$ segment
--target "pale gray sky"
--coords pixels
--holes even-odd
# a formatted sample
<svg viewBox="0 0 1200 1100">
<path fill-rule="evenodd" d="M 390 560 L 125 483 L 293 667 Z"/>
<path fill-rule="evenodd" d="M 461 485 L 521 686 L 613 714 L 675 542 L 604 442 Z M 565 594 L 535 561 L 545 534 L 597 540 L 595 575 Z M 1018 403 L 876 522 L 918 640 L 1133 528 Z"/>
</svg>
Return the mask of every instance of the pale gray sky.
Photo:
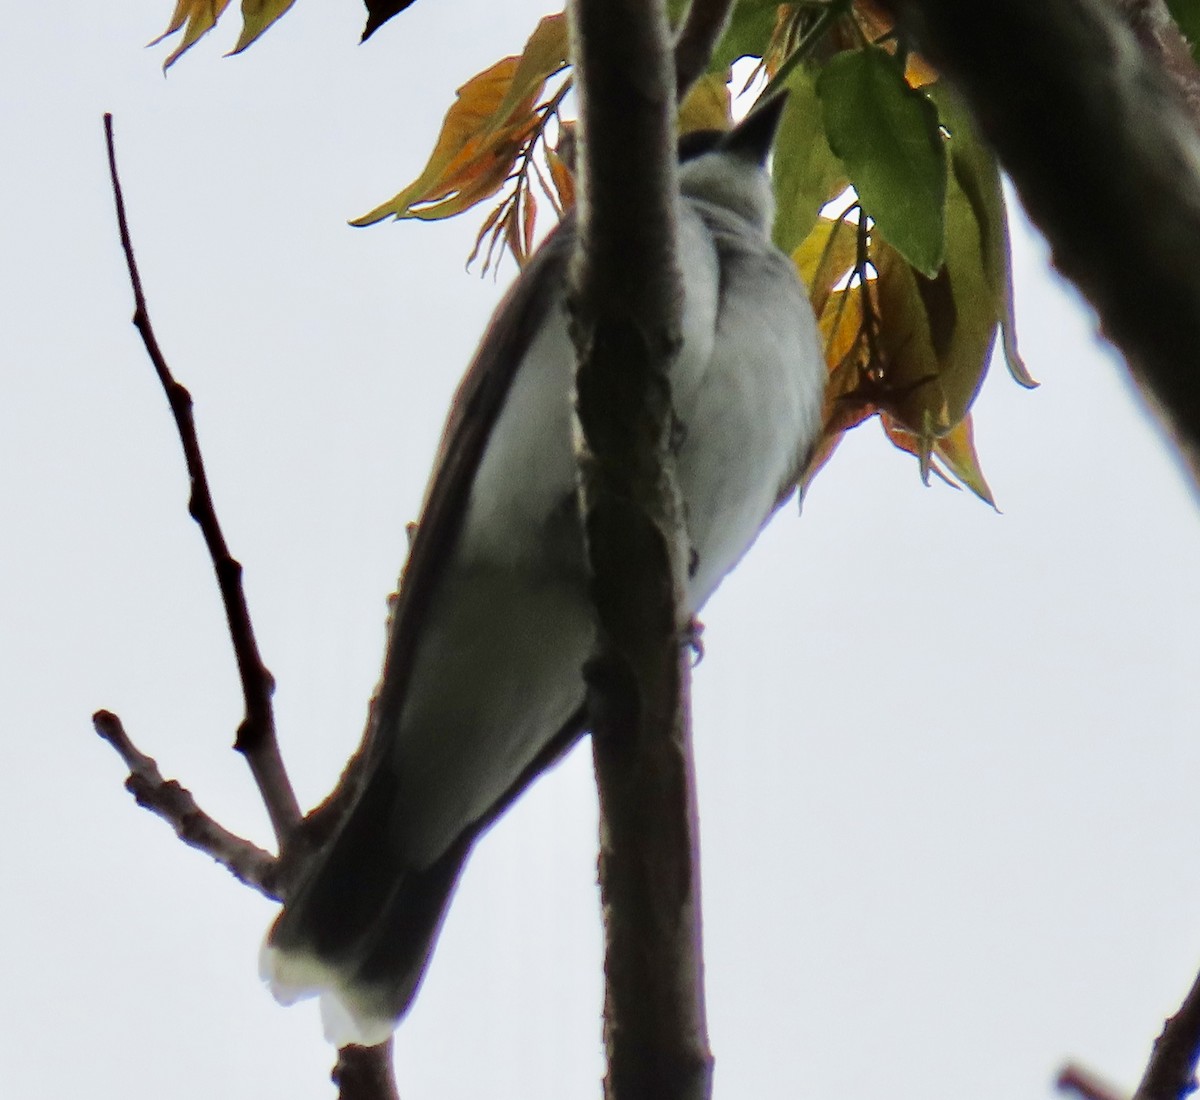
<svg viewBox="0 0 1200 1100">
<path fill-rule="evenodd" d="M 265 658 L 276 675 L 283 746 L 304 800 L 324 794 L 357 736 L 381 654 L 384 600 L 400 564 L 448 397 L 503 286 L 462 272 L 477 222 L 350 229 L 345 222 L 389 195 L 421 168 L 455 84 L 522 44 L 542 6 L 423 0 L 359 49 L 357 8 L 303 3 L 243 57 L 222 61 L 235 21 L 162 78 L 161 51 L 141 48 L 167 21 L 168 0 L 10 8 L 1 45 L 0 420 L 0 700 L 6 717 L 0 785 L 3 1092 L 18 1097 L 327 1097 L 330 1059 L 312 1006 L 280 1010 L 258 983 L 254 960 L 273 908 L 177 841 L 121 790 L 122 767 L 89 728 L 95 707 L 118 710 L 135 739 L 225 823 L 266 843 L 269 830 L 232 741 L 240 699 L 210 568 L 184 506 L 186 485 L 166 406 L 134 333 L 105 172 L 100 113 L 113 109 L 132 224 L 159 336 L 178 375 L 192 389 L 220 512 L 245 576 Z M 696 687 L 710 1011 L 719 1097 L 973 1096 L 974 1100 L 1047 1097 L 1058 1063 L 1073 1055 L 1128 1087 L 1200 962 L 1200 747 L 1196 721 L 1200 530 L 1193 499 L 1074 295 L 1047 271 L 1044 245 L 1017 226 L 1016 273 L 1021 344 L 1042 389 L 1028 395 L 995 369 L 977 406 L 978 443 L 1003 515 L 941 485 L 923 489 L 913 465 L 866 427 L 847 443 L 813 488 L 801 520 L 789 506 L 711 604 Z M 586 750 L 548 777 L 481 845 L 461 888 L 423 995 L 399 1037 L 404 1098 L 579 1100 L 598 1096 L 600 983 L 593 798 Z"/>
</svg>

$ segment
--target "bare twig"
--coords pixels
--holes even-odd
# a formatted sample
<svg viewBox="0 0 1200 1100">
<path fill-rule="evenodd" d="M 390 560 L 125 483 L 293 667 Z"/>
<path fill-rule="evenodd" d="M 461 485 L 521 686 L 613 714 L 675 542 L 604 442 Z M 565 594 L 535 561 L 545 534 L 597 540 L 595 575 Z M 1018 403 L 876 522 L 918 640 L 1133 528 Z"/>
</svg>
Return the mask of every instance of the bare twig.
<svg viewBox="0 0 1200 1100">
<path fill-rule="evenodd" d="M 1133 1100 L 1181 1100 L 1196 1090 L 1197 1084 L 1195 1078 L 1197 1063 L 1200 1058 L 1200 975 L 1189 990 L 1177 1012 L 1167 1020 L 1160 1035 L 1155 1042 L 1147 1068 Z"/>
<path fill-rule="evenodd" d="M 692 0 L 675 43 L 674 51 L 677 97 L 681 101 L 691 86 L 703 75 L 708 66 L 715 48 L 727 28 L 734 5 L 733 0 Z"/>
<path fill-rule="evenodd" d="M 706 1032 L 700 934 L 698 845 L 687 704 L 688 660 L 681 643 L 680 588 L 688 559 L 670 447 L 671 403 L 669 365 L 679 342 L 681 293 L 675 242 L 674 72 L 664 5 L 640 0 L 575 0 L 570 6 L 581 131 L 579 234 L 571 296 L 572 334 L 579 357 L 576 399 L 580 438 L 581 502 L 598 628 L 598 653 L 587 669 L 588 707 L 601 812 L 600 876 L 606 935 L 605 1039 L 608 1059 L 606 1100 L 705 1100 L 711 1093 L 712 1061 Z"/>
<path fill-rule="evenodd" d="M 121 240 L 135 299 L 134 322 L 167 397 L 181 442 L 191 486 L 188 511 L 200 528 L 214 566 L 239 671 L 246 711 L 234 744 L 247 760 L 264 802 L 281 850 L 301 819 L 300 809 L 283 764 L 276 737 L 272 704 L 273 680 L 260 657 L 243 589 L 241 564 L 230 554 L 214 508 L 196 432 L 190 392 L 174 379 L 154 334 L 134 253 L 116 164 L 111 113 L 104 116 L 109 167 Z"/>
<path fill-rule="evenodd" d="M 273 855 L 222 827 L 198 806 L 191 792 L 173 780 L 165 780 L 155 760 L 142 752 L 131 742 L 118 716 L 102 709 L 93 715 L 93 723 L 97 733 L 112 746 L 126 764 L 130 772 L 125 785 L 138 803 L 171 825 L 177 836 L 187 844 L 207 854 L 242 882 L 274 900 L 280 900 L 278 889 L 278 861 Z"/>
<path fill-rule="evenodd" d="M 1089 1070 L 1074 1063 L 1069 1063 L 1060 1071 L 1056 1081 L 1056 1088 L 1061 1092 L 1077 1096 L 1084 1100 L 1128 1100 L 1122 1092 L 1100 1078 Z"/>
<path fill-rule="evenodd" d="M 339 1086 L 339 1100 L 399 1100 L 399 1093 L 394 1080 L 392 1054 L 394 1042 L 390 1039 L 384 1043 L 371 1047 L 351 1045 L 339 1049 L 337 1062 L 331 1074 L 332 1081 Z"/>
</svg>

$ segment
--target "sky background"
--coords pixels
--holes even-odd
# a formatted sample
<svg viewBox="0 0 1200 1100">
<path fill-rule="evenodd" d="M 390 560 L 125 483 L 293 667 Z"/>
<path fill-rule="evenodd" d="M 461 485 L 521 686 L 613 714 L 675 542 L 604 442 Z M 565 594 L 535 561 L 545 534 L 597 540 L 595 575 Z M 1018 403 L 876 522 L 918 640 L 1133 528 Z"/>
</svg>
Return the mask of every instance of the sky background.
<svg viewBox="0 0 1200 1100">
<path fill-rule="evenodd" d="M 134 739 L 226 825 L 268 844 L 269 828 L 233 741 L 241 700 L 211 569 L 185 507 L 185 474 L 165 402 L 135 334 L 106 175 L 100 114 L 112 109 L 131 223 L 156 328 L 176 375 L 191 388 L 218 508 L 245 579 L 264 658 L 277 677 L 280 739 L 303 802 L 320 799 L 357 739 L 382 652 L 384 616 L 450 394 L 505 283 L 462 271 L 479 220 L 353 230 L 345 224 L 406 184 L 423 164 L 455 85 L 525 42 L 542 5 L 422 0 L 360 48 L 358 7 L 301 3 L 244 56 L 221 59 L 237 36 L 237 14 L 163 78 L 164 48 L 143 49 L 171 14 L 167 0 L 10 6 L 0 44 L 0 512 L 0 653 L 1 1089 L 18 1097 L 328 1098 L 331 1058 L 312 1005 L 280 1010 L 256 979 L 256 954 L 274 907 L 179 842 L 122 791 L 123 767 L 88 721 L 98 706 L 118 711 Z M 978 447 L 1002 514 L 937 483 L 929 489 L 872 425 L 853 434 L 812 488 L 801 520 L 790 504 L 710 604 L 695 691 L 710 1019 L 719 1097 L 1048 1097 L 1058 1065 L 1071 1056 L 1131 1089 L 1164 1017 L 1176 1008 L 1200 961 L 1200 747 L 1196 719 L 1200 533 L 1194 498 L 1077 297 L 1048 270 L 1046 247 L 1014 216 L 1019 339 L 1041 389 L 1027 394 L 995 367 L 976 406 Z M 586 747 L 539 784 L 480 845 L 458 894 L 421 999 L 397 1039 L 404 1100 L 583 1100 L 600 1094 L 600 930 L 594 881 L 596 812 Z"/>
</svg>

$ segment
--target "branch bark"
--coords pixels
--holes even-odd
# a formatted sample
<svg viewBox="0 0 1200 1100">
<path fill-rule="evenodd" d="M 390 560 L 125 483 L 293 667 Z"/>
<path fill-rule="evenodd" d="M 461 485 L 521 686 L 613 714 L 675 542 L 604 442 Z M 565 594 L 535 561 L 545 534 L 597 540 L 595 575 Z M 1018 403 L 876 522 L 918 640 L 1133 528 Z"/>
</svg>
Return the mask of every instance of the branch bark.
<svg viewBox="0 0 1200 1100">
<path fill-rule="evenodd" d="M 278 881 L 278 860 L 270 853 L 227 830 L 199 807 L 190 791 L 175 781 L 164 778 L 155 760 L 138 749 L 129 738 L 119 717 L 111 712 L 102 710 L 92 715 L 95 730 L 122 758 L 130 772 L 125 785 L 138 803 L 171 825 L 179 839 L 210 856 L 243 883 L 274 900 L 280 900 Z"/>
<path fill-rule="evenodd" d="M 925 54 L 960 88 L 1012 179 L 1029 214 L 1050 242 L 1056 266 L 1081 289 L 1098 313 L 1103 331 L 1124 354 L 1135 382 L 1175 442 L 1196 487 L 1200 479 L 1200 263 L 1200 141 L 1192 121 L 1160 65 L 1141 48 L 1110 0 L 1011 0 L 1003 4 L 964 4 L 956 0 L 888 0 Z"/>
<path fill-rule="evenodd" d="M 706 1033 L 700 936 L 697 836 L 687 699 L 688 667 L 681 645 L 680 584 L 687 561 L 669 444 L 672 411 L 668 370 L 680 340 L 681 284 L 675 254 L 676 166 L 674 152 L 675 73 L 664 6 L 636 0 L 574 0 L 570 9 L 580 104 L 581 153 L 580 229 L 571 296 L 573 336 L 579 357 L 576 397 L 581 437 L 581 501 L 599 630 L 597 654 L 586 671 L 594 758 L 601 805 L 601 888 L 606 930 L 605 1038 L 608 1057 L 607 1100 L 702 1100 L 710 1095 L 712 1064 Z"/>
<path fill-rule="evenodd" d="M 135 299 L 134 323 L 166 394 L 178 432 L 191 484 L 188 511 L 201 529 L 216 574 L 239 671 L 246 711 L 234 745 L 247 761 L 271 821 L 282 856 L 277 858 L 224 828 L 200 809 L 191 793 L 175 781 L 165 781 L 155 761 L 133 746 L 116 714 L 99 710 L 92 718 L 97 732 L 114 747 L 131 771 L 125 785 L 141 805 L 170 823 L 182 841 L 208 854 L 246 884 L 279 901 L 295 863 L 311 851 L 299 828 L 302 816 L 278 746 L 272 704 L 274 682 L 259 653 L 242 582 L 242 566 L 229 552 L 213 503 L 193 416 L 191 394 L 172 375 L 153 330 L 134 253 L 115 156 L 112 115 L 105 114 L 104 121 L 109 168 L 122 246 Z M 332 1076 L 339 1087 L 339 1100 L 398 1100 L 391 1055 L 391 1042 L 368 1048 L 341 1048 Z"/>
<path fill-rule="evenodd" d="M 1197 1063 L 1200 1058 L 1200 976 L 1198 976 L 1186 996 L 1179 1010 L 1166 1023 L 1154 1046 L 1146 1071 L 1134 1096 L 1134 1100 L 1182 1100 L 1197 1089 L 1195 1078 Z"/>
<path fill-rule="evenodd" d="M 733 0 L 691 0 L 686 16 L 675 42 L 674 53 L 677 98 L 681 101 L 689 89 L 706 71 L 715 48 L 728 26 L 734 5 Z"/>
<path fill-rule="evenodd" d="M 241 681 L 245 710 L 235 741 L 235 748 L 243 754 L 256 782 L 282 851 L 301 818 L 299 805 L 283 764 L 276 736 L 272 702 L 274 682 L 259 653 L 242 582 L 243 567 L 230 553 L 214 507 L 197 435 L 190 392 L 174 378 L 154 334 L 133 249 L 115 157 L 112 114 L 105 114 L 104 121 L 109 168 L 121 242 L 135 299 L 134 322 L 169 402 L 185 459 L 191 487 L 187 510 L 200 528 L 216 574 Z"/>
</svg>

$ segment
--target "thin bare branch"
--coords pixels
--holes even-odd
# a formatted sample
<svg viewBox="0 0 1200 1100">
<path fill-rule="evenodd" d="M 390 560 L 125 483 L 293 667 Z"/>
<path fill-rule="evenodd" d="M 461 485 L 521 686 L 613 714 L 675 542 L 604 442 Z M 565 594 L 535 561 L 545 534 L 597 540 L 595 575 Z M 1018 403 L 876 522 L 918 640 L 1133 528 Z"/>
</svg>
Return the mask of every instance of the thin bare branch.
<svg viewBox="0 0 1200 1100">
<path fill-rule="evenodd" d="M 1059 1073 L 1056 1082 L 1057 1089 L 1061 1092 L 1079 1097 L 1083 1100 L 1127 1100 L 1125 1094 L 1100 1078 L 1089 1070 L 1074 1063 L 1068 1063 Z"/>
<path fill-rule="evenodd" d="M 1199 975 L 1185 997 L 1179 1010 L 1167 1020 L 1155 1044 L 1145 1073 L 1134 1096 L 1134 1100 L 1181 1100 L 1195 1091 L 1197 1087 L 1195 1075 L 1200 1053 L 1200 977 Z"/>
<path fill-rule="evenodd" d="M 281 850 L 301 819 L 299 805 L 283 764 L 276 736 L 272 703 L 273 679 L 261 659 L 243 589 L 241 565 L 230 553 L 216 514 L 197 436 L 190 392 L 174 378 L 157 341 L 147 309 L 142 283 L 134 254 L 116 162 L 112 114 L 105 114 L 104 121 L 109 167 L 122 246 L 135 299 L 134 322 L 168 400 L 184 454 L 191 487 L 188 510 L 200 528 L 215 571 L 239 671 L 245 707 L 244 718 L 237 731 L 235 747 L 245 757 L 260 791 Z"/>
<path fill-rule="evenodd" d="M 728 26 L 735 0 L 692 0 L 675 43 L 674 51 L 677 97 L 681 102 L 688 90 L 706 71 L 716 47 Z"/>
<path fill-rule="evenodd" d="M 139 750 L 129 738 L 118 716 L 102 709 L 93 715 L 93 724 L 98 734 L 113 747 L 130 771 L 125 785 L 138 803 L 168 823 L 182 841 L 208 855 L 243 883 L 274 900 L 281 900 L 278 888 L 278 861 L 272 854 L 225 829 L 199 807 L 190 791 L 176 781 L 164 779 L 156 761 Z"/>
<path fill-rule="evenodd" d="M 399 1100 L 399 1093 L 394 1079 L 393 1064 L 393 1042 L 390 1038 L 385 1043 L 371 1047 L 351 1045 L 339 1049 L 337 1062 L 331 1074 L 332 1081 L 339 1086 L 339 1100 Z"/>
</svg>

